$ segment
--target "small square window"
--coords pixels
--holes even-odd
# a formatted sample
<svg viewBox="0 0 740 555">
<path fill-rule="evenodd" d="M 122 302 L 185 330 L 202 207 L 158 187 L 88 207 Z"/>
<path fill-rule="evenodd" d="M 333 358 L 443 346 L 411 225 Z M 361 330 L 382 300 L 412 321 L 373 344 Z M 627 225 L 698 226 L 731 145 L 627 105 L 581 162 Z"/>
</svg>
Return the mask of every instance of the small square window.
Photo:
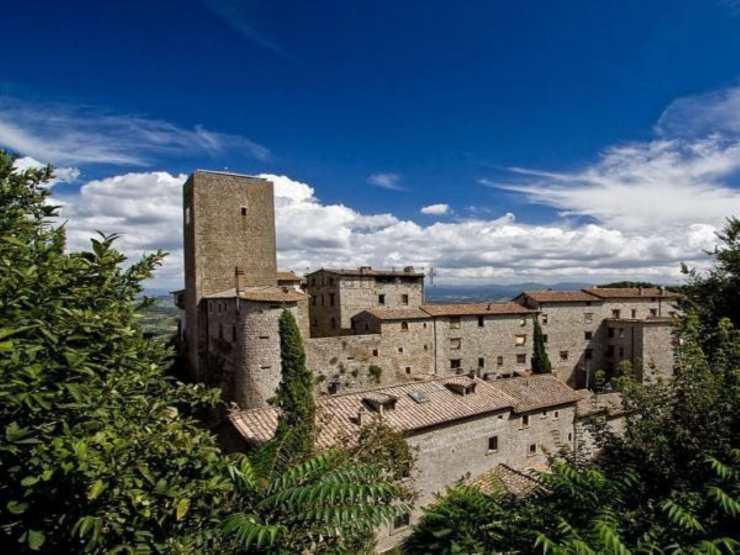
<svg viewBox="0 0 740 555">
<path fill-rule="evenodd" d="M 379 356 L 378 355 L 378 351 L 379 350 L 375 349 L 372 351 L 372 355 L 375 357 Z"/>
<path fill-rule="evenodd" d="M 408 294 L 403 294 L 402 297 L 402 304 L 407 305 L 409 304 L 409 298 Z"/>
<path fill-rule="evenodd" d="M 526 364 L 526 354 L 517 354 L 516 356 L 516 360 L 518 364 Z"/>
<path fill-rule="evenodd" d="M 584 332 L 584 339 L 587 340 L 591 340 L 593 336 L 593 334 L 591 331 L 588 331 Z"/>
<path fill-rule="evenodd" d="M 497 366 L 503 366 L 504 362 L 504 357 L 502 356 L 497 356 Z"/>
<path fill-rule="evenodd" d="M 450 329 L 459 329 L 461 325 L 461 321 L 460 317 L 451 317 L 449 321 L 450 325 Z"/>
<path fill-rule="evenodd" d="M 621 311 L 618 309 L 613 309 L 612 312 L 612 317 L 617 319 L 620 318 L 621 314 Z"/>
<path fill-rule="evenodd" d="M 404 348 L 403 347 L 399 347 L 398 350 L 399 353 L 403 353 L 404 352 Z"/>
<path fill-rule="evenodd" d="M 651 317 L 657 317 L 658 313 L 657 309 L 651 307 L 650 312 Z"/>
<path fill-rule="evenodd" d="M 408 331 L 409 329 L 409 327 L 408 322 L 404 321 L 402 321 L 401 324 L 401 330 L 404 331 Z"/>
<path fill-rule="evenodd" d="M 457 369 L 461 368 L 461 359 L 451 359 L 450 362 L 450 368 L 453 369 Z"/>
<path fill-rule="evenodd" d="M 485 325 L 485 320 L 483 316 L 478 316 L 478 327 L 484 327 Z"/>
<path fill-rule="evenodd" d="M 557 411 L 554 411 L 553 416 L 554 419 L 558 419 L 559 417 L 559 411 L 555 410 Z"/>
<path fill-rule="evenodd" d="M 584 313 L 584 322 L 587 323 L 592 323 L 593 319 L 593 313 L 587 312 L 589 313 Z"/>
<path fill-rule="evenodd" d="M 411 367 L 405 367 L 405 372 L 407 375 L 411 374 Z"/>
<path fill-rule="evenodd" d="M 428 351 L 428 346 L 429 345 L 425 344 L 423 346 L 424 351 Z"/>
<path fill-rule="evenodd" d="M 568 359 L 569 354 L 568 351 L 560 351 L 560 360 L 565 361 L 569 360 Z"/>
<path fill-rule="evenodd" d="M 242 206 L 240 210 L 241 212 L 241 216 L 246 216 L 247 214 L 247 208 L 246 206 Z"/>
<path fill-rule="evenodd" d="M 543 334 L 543 343 L 548 343 L 548 334 Z"/>
<path fill-rule="evenodd" d="M 549 318 L 548 314 L 543 314 L 542 313 L 541 318 L 542 325 L 547 325 L 549 320 Z"/>
<path fill-rule="evenodd" d="M 530 444 L 528 450 L 528 455 L 530 456 L 535 456 L 537 451 L 536 444 L 532 443 L 534 444 Z"/>
<path fill-rule="evenodd" d="M 528 427 L 529 425 L 529 415 L 526 414 L 522 416 L 522 427 Z"/>
<path fill-rule="evenodd" d="M 385 303 L 385 296 L 384 294 L 380 294 L 379 296 L 378 294 L 378 302 L 380 305 L 384 305 Z"/>
<path fill-rule="evenodd" d="M 498 449 L 498 437 L 496 436 L 492 436 L 488 438 L 488 451 L 490 452 L 497 451 Z"/>
<path fill-rule="evenodd" d="M 478 360 L 478 367 L 480 368 L 484 368 L 485 366 L 485 360 L 483 357 L 479 357 Z"/>
<path fill-rule="evenodd" d="M 637 311 L 636 309 L 632 309 L 631 312 L 631 318 L 635 319 L 636 317 L 637 319 Z"/>
<path fill-rule="evenodd" d="M 453 350 L 459 350 L 461 349 L 461 345 L 462 339 L 460 338 L 451 338 L 450 341 L 450 349 Z"/>
</svg>

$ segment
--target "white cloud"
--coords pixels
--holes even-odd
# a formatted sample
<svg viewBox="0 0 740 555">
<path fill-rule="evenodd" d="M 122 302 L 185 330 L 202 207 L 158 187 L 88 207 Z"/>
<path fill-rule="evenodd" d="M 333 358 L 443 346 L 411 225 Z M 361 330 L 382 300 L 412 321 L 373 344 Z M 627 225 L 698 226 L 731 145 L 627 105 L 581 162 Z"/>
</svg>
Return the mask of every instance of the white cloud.
<svg viewBox="0 0 740 555">
<path fill-rule="evenodd" d="M 53 170 L 53 179 L 43 184 L 49 189 L 58 183 L 67 182 L 74 182 L 79 178 L 81 173 L 79 168 L 71 167 L 55 167 Z M 14 162 L 14 168 L 23 171 L 30 169 L 42 169 L 47 165 L 31 157 L 18 157 Z"/>
<path fill-rule="evenodd" d="M 0 103 L 0 145 L 24 155 L 56 164 L 84 164 L 103 163 L 140 166 L 150 165 L 154 158 L 205 152 L 212 155 L 233 152 L 264 161 L 270 158 L 270 150 L 245 137 L 210 131 L 201 126 L 185 129 L 168 122 L 134 115 L 112 114 L 88 107 L 57 104 L 33 104 L 4 98 Z"/>
<path fill-rule="evenodd" d="M 443 215 L 449 212 L 449 204 L 440 203 L 438 204 L 434 204 L 422 207 L 419 211 L 423 214 L 430 215 Z"/>
<path fill-rule="evenodd" d="M 384 189 L 396 191 L 403 191 L 406 189 L 400 185 L 401 177 L 399 174 L 393 173 L 374 173 L 367 178 L 367 182 L 370 184 Z"/>
</svg>

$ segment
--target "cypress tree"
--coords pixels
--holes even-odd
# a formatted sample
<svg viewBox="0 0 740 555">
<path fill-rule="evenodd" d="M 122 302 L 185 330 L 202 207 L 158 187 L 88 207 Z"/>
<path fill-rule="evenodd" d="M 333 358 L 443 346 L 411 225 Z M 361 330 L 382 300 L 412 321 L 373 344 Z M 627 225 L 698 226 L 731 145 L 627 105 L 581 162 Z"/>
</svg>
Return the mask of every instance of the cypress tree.
<svg viewBox="0 0 740 555">
<path fill-rule="evenodd" d="M 280 455 L 277 462 L 278 466 L 289 466 L 293 463 L 298 463 L 312 456 L 315 436 L 315 419 L 316 407 L 313 395 L 313 376 L 311 371 L 306 368 L 304 348 L 300 332 L 294 317 L 288 310 L 284 310 L 279 321 L 279 326 L 281 353 L 281 369 L 282 377 L 273 402 L 280 410 L 274 442 Z"/>
<path fill-rule="evenodd" d="M 534 324 L 533 349 L 532 364 L 532 371 L 538 374 L 551 373 L 551 364 L 547 353 L 543 334 L 538 320 L 535 319 Z"/>
</svg>

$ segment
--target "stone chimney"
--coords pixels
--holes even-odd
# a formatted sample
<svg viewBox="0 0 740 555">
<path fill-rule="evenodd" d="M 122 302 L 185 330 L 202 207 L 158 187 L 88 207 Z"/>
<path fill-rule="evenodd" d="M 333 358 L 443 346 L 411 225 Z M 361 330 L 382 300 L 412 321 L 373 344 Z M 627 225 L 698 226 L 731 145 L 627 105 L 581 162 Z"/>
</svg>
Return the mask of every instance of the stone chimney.
<svg viewBox="0 0 740 555">
<path fill-rule="evenodd" d="M 239 300 L 242 289 L 242 280 L 244 275 L 244 271 L 239 268 L 239 266 L 235 266 L 234 273 L 234 283 L 235 291 L 236 307 L 237 313 L 240 309 L 240 304 Z"/>
<path fill-rule="evenodd" d="M 360 407 L 357 412 L 356 419 L 358 426 L 362 427 L 367 421 L 367 411 L 363 408 L 365 407 Z"/>
</svg>

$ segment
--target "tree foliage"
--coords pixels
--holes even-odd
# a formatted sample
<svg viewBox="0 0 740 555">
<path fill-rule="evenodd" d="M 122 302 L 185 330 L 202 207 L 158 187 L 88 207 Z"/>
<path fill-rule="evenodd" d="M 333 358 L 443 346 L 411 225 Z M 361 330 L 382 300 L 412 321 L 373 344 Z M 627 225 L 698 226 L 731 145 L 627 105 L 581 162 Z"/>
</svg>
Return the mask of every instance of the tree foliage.
<svg viewBox="0 0 740 555">
<path fill-rule="evenodd" d="M 42 185 L 51 177 L 51 169 L 14 172 L 12 157 L 0 153 L 0 424 L 0 524 L 9 553 L 28 550 L 61 551 L 123 551 L 202 550 L 218 539 L 209 532 L 215 530 L 214 507 L 220 507 L 229 488 L 213 436 L 194 424 L 192 412 L 215 401 L 215 394 L 195 385 L 187 386 L 167 379 L 160 370 L 170 354 L 160 343 L 145 339 L 137 322 L 137 298 L 143 282 L 159 264 L 164 254 L 157 252 L 123 269 L 124 257 L 113 248 L 115 235 L 92 240 L 90 252 L 65 253 L 64 229 L 50 225 L 58 210 L 48 203 L 48 190 Z"/>
<path fill-rule="evenodd" d="M 306 368 L 304 348 L 300 332 L 294 317 L 290 311 L 284 309 L 279 320 L 282 377 L 275 396 L 272 401 L 279 410 L 277 429 L 271 447 L 280 455 L 275 458 L 275 467 L 278 471 L 287 468 L 292 464 L 302 462 L 313 454 L 316 435 L 316 406 L 313 394 L 314 379 L 311 371 Z"/>
<path fill-rule="evenodd" d="M 539 374 L 550 373 L 552 369 L 547 351 L 543 333 L 539 322 L 536 318 L 534 322 L 533 343 L 533 352 L 531 364 L 533 372 Z"/>
</svg>

